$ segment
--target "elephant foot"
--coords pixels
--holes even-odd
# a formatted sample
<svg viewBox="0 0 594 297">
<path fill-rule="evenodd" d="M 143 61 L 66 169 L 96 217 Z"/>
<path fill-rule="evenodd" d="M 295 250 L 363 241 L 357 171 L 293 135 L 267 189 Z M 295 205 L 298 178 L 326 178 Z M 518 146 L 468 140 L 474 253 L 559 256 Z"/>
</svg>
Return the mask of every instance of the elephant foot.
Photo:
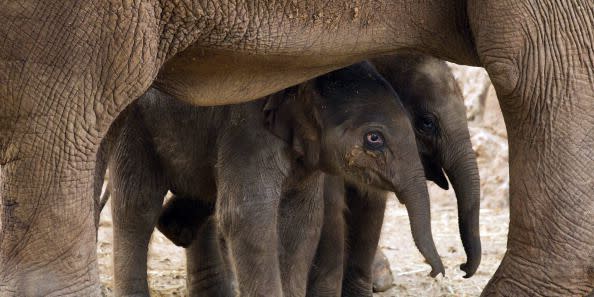
<svg viewBox="0 0 594 297">
<path fill-rule="evenodd" d="M 0 296 L 95 296 L 101 296 L 101 292 L 99 284 L 96 280 L 98 277 L 98 273 L 93 264 L 89 263 L 88 271 L 80 271 L 74 275 L 62 275 L 51 269 L 44 268 L 15 275 L 13 275 L 11 279 L 7 279 L 5 272 L 0 272 Z"/>
<path fill-rule="evenodd" d="M 587 261 L 581 261 L 577 260 L 572 263 L 564 263 L 559 261 L 544 263 L 540 262 L 543 258 L 527 258 L 516 255 L 512 255 L 508 252 L 502 262 L 495 274 L 485 288 L 481 295 L 483 297 L 506 296 L 522 297 L 523 296 L 591 296 L 594 285 L 594 276 L 591 269 L 587 267 Z"/>
<path fill-rule="evenodd" d="M 164 205 L 157 226 L 158 230 L 162 233 L 177 246 L 188 247 L 194 241 L 197 230 L 202 226 L 211 215 L 213 211 L 213 207 L 202 203 L 196 199 L 174 196 Z"/>
<path fill-rule="evenodd" d="M 201 284 L 192 283 L 188 283 L 188 296 L 191 297 L 234 297 L 239 296 L 235 289 L 236 286 L 232 283 L 223 283 L 217 286 L 210 287 L 205 287 Z"/>
<path fill-rule="evenodd" d="M 371 279 L 368 277 L 363 277 L 360 275 L 358 275 L 347 268 L 346 273 L 343 280 L 342 289 L 342 297 L 373 297 L 373 292 Z"/>
<path fill-rule="evenodd" d="M 392 287 L 394 279 L 392 273 L 388 259 L 382 251 L 378 249 L 375 256 L 372 268 L 373 278 L 373 292 L 382 292 L 386 291 Z"/>
<path fill-rule="evenodd" d="M 187 285 L 189 297 L 229 297 L 240 296 L 237 292 L 237 282 L 231 270 L 231 265 L 228 258 L 227 249 L 224 243 L 220 239 L 215 219 L 211 216 L 196 233 L 197 240 L 186 248 L 187 270 Z"/>
<path fill-rule="evenodd" d="M 45 148 L 44 141 L 36 140 L 33 144 L 41 144 L 45 149 L 39 149 L 37 155 L 30 154 L 1 167 L 0 175 L 0 296 L 100 296 L 99 276 L 96 258 L 96 235 L 95 218 L 91 192 L 92 192 L 93 171 L 77 171 L 71 170 L 59 171 L 63 168 L 75 168 L 76 164 L 38 157 L 56 154 L 53 150 Z"/>
</svg>

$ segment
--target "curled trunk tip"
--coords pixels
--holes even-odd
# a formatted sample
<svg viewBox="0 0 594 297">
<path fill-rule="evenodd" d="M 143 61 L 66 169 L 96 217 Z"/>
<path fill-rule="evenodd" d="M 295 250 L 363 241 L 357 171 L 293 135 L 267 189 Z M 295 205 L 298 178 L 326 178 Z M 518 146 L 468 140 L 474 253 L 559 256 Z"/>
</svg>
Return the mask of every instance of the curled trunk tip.
<svg viewBox="0 0 594 297">
<path fill-rule="evenodd" d="M 476 157 L 469 142 L 463 151 L 461 151 L 455 156 L 454 161 L 446 162 L 444 169 L 451 183 L 456 195 L 458 211 L 459 229 L 464 249 L 467 256 L 467 262 L 460 265 L 460 269 L 465 272 L 464 278 L 468 278 L 474 275 L 480 265 L 481 259 L 481 245 L 479 225 L 480 203 L 480 181 Z"/>
</svg>

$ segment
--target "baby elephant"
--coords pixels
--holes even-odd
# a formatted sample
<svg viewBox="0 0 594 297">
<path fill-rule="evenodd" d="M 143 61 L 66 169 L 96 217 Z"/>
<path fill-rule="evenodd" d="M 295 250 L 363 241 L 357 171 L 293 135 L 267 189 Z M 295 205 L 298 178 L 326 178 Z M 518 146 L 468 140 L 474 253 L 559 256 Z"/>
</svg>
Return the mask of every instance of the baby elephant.
<svg viewBox="0 0 594 297">
<path fill-rule="evenodd" d="M 447 175 L 457 195 L 460 233 L 468 261 L 460 267 L 468 277 L 472 276 L 478 267 L 481 257 L 481 247 L 479 231 L 480 185 L 476 156 L 472 148 L 467 122 L 463 97 L 451 72 L 445 62 L 428 56 L 402 54 L 378 58 L 371 61 L 377 70 L 397 91 L 410 116 L 427 179 L 432 181 L 444 189 L 448 189 Z M 311 272 L 308 296 L 372 296 L 372 266 L 381 230 L 386 201 L 386 192 L 360 183 L 335 179 L 326 183 L 325 196 L 325 221 L 314 265 Z M 345 220 L 343 213 L 345 208 L 349 209 Z"/>
<path fill-rule="evenodd" d="M 156 90 L 151 90 L 123 113 L 108 135 L 105 152 L 111 177 L 112 206 L 114 225 L 114 275 L 116 295 L 149 295 L 146 280 L 146 258 L 149 239 L 161 211 L 164 194 L 169 190 L 177 197 L 197 202 L 199 213 L 215 212 L 214 220 L 206 221 L 212 251 L 219 235 L 240 293 L 245 296 L 305 296 L 309 269 L 314 257 L 323 219 L 323 196 L 324 172 L 355 183 L 369 185 L 385 191 L 395 191 L 410 213 L 414 241 L 432 268 L 432 276 L 443 272 L 443 266 L 432 241 L 428 197 L 423 169 L 410 122 L 392 87 L 367 62 L 338 70 L 300 85 L 250 103 L 216 107 L 194 107 L 178 102 Z M 199 280 L 211 282 L 209 295 L 228 296 L 231 289 L 218 285 L 218 279 L 228 277 L 228 272 L 213 264 L 197 270 L 203 274 Z"/>
<path fill-rule="evenodd" d="M 478 230 L 479 198 L 479 178 L 475 155 L 471 145 L 463 98 L 454 78 L 445 62 L 428 56 L 402 54 L 374 59 L 373 64 L 384 77 L 399 93 L 412 122 L 426 177 L 444 189 L 449 187 L 444 171 L 449 177 L 458 198 L 460 230 L 468 261 L 462 268 L 470 276 L 475 272 L 480 262 L 481 254 L 480 236 Z M 372 296 L 372 265 L 381 229 L 386 201 L 386 191 L 352 180 L 345 181 L 342 177 L 327 175 L 325 182 L 325 198 L 323 231 L 314 264 L 311 269 L 307 296 Z M 198 254 L 206 254 L 203 237 L 190 245 L 204 219 L 201 206 L 185 199 L 172 199 L 166 205 L 159 221 L 159 229 L 175 243 L 182 246 L 187 246 L 189 272 L 205 264 L 206 255 L 194 260 Z M 190 290 L 194 296 L 205 296 L 198 287 L 189 282 Z M 344 208 L 348 208 L 346 219 L 343 214 Z"/>
</svg>

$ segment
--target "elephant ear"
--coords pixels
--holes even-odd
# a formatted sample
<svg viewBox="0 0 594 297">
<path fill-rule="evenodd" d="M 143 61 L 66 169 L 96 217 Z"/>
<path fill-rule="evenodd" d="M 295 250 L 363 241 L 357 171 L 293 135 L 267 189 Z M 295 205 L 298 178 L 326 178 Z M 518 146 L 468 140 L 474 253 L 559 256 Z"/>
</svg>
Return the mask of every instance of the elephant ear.
<svg viewBox="0 0 594 297">
<path fill-rule="evenodd" d="M 308 90 L 296 87 L 292 87 L 267 97 L 263 110 L 265 119 L 265 125 L 271 133 L 283 140 L 291 147 L 293 151 L 302 162 L 306 168 L 317 168 L 319 161 L 320 143 L 316 117 L 311 111 L 313 109 L 313 103 L 308 97 L 313 95 Z"/>
<path fill-rule="evenodd" d="M 426 178 L 428 180 L 432 181 L 441 188 L 445 190 L 449 190 L 449 185 L 442 168 L 441 164 L 431 156 L 422 155 L 422 161 Z"/>
<path fill-rule="evenodd" d="M 287 89 L 268 96 L 265 101 L 263 109 L 265 124 L 266 128 L 274 135 L 278 137 L 291 146 L 293 142 L 294 132 L 292 121 L 291 111 L 289 107 L 290 103 L 287 101 L 292 100 L 290 90 Z"/>
<path fill-rule="evenodd" d="M 300 133 L 295 135 L 293 142 L 293 150 L 298 154 L 304 165 L 308 169 L 315 169 L 319 167 L 320 142 L 317 136 L 307 135 Z"/>
</svg>

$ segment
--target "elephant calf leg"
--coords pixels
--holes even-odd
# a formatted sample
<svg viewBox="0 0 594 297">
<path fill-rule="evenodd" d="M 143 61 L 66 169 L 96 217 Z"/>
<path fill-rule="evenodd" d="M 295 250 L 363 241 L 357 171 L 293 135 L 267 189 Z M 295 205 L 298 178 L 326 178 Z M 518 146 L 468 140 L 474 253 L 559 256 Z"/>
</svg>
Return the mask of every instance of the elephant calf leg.
<svg viewBox="0 0 594 297">
<path fill-rule="evenodd" d="M 373 291 L 376 292 L 384 292 L 391 288 L 394 280 L 392 274 L 389 261 L 385 254 L 379 249 L 377 249 L 376 252 L 372 267 Z"/>
<path fill-rule="evenodd" d="M 319 241 L 323 219 L 323 174 L 316 172 L 301 179 L 291 186 L 291 190 L 284 194 L 281 202 L 279 224 L 281 248 L 280 266 L 284 296 L 305 296 L 309 272 L 316 250 Z"/>
<path fill-rule="evenodd" d="M 185 247 L 187 267 L 187 285 L 189 296 L 216 297 L 226 297 L 235 296 L 233 285 L 233 278 L 226 253 L 225 247 L 221 241 L 221 237 L 218 231 L 213 206 L 194 198 L 179 196 L 174 196 L 165 204 L 159 218 L 158 229 L 168 238 L 177 245 Z"/>
<path fill-rule="evenodd" d="M 114 245 L 113 250 L 115 296 L 149 296 L 147 280 L 147 262 L 148 244 L 162 208 L 163 199 L 166 193 L 167 189 L 160 174 L 161 170 L 147 141 L 148 137 L 141 129 L 135 129 L 133 125 L 129 125 L 129 129 L 123 131 L 109 163 L 111 184 Z"/>
<path fill-rule="evenodd" d="M 344 250 L 346 223 L 344 219 L 345 203 L 344 183 L 341 177 L 326 175 L 324 187 L 324 215 L 322 231 L 313 264 L 310 270 L 307 291 L 307 297 L 337 297 L 341 296 L 342 283 L 344 267 Z"/>
<path fill-rule="evenodd" d="M 240 162 L 231 162 L 219 172 L 216 214 L 220 232 L 227 245 L 230 257 L 230 262 L 237 279 L 238 289 L 242 296 L 283 296 L 280 276 L 278 246 L 279 242 L 277 224 L 281 184 L 280 177 L 283 173 L 271 169 L 263 169 Z M 271 156 L 264 156 L 251 158 L 259 164 L 268 164 L 263 160 L 269 160 Z"/>
<path fill-rule="evenodd" d="M 348 222 L 349 229 L 348 244 L 349 247 L 343 284 L 343 296 L 372 296 L 372 269 L 377 247 L 379 241 L 386 203 L 386 193 L 381 191 L 375 191 L 370 189 L 364 192 L 359 189 L 348 188 L 347 193 L 347 199 L 350 212 L 350 218 Z"/>
<path fill-rule="evenodd" d="M 161 205 L 165 194 L 164 188 L 159 188 L 154 185 L 144 185 L 135 189 L 139 192 L 127 193 L 115 189 L 112 196 L 113 231 L 114 241 L 113 253 L 114 269 L 114 284 L 116 296 L 148 296 L 147 271 L 147 262 L 148 246 L 161 209 Z M 119 186 L 114 182 L 114 188 Z"/>
<path fill-rule="evenodd" d="M 236 296 L 234 285 L 234 277 L 231 271 L 226 252 L 226 248 L 221 240 L 220 235 L 217 229 L 217 224 L 213 215 L 197 231 L 195 235 L 195 240 L 186 248 L 187 266 L 187 286 L 190 297 L 229 297 Z"/>
</svg>

